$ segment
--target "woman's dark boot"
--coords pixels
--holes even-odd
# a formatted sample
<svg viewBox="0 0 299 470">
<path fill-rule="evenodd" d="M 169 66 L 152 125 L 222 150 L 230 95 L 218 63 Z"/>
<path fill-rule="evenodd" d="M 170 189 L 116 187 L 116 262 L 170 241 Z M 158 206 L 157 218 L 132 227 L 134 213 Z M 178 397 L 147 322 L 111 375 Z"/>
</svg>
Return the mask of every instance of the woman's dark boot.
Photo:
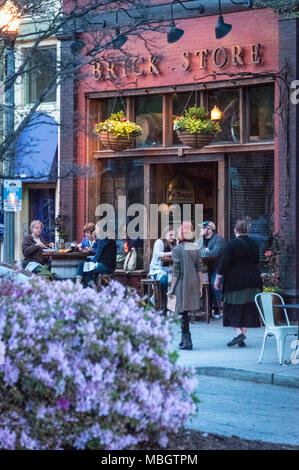
<svg viewBox="0 0 299 470">
<path fill-rule="evenodd" d="M 192 350 L 193 348 L 192 339 L 191 341 L 191 336 L 190 332 L 188 333 L 183 333 L 183 342 L 182 346 L 179 347 L 180 350 Z"/>
<path fill-rule="evenodd" d="M 183 329 L 181 326 L 181 340 L 179 344 L 179 348 L 181 348 L 182 347 L 184 343 L 184 337 L 183 336 L 184 332 L 183 334 Z"/>
<path fill-rule="evenodd" d="M 193 348 L 190 331 L 189 327 L 189 323 L 188 312 L 184 312 L 182 315 L 181 323 L 182 337 L 181 343 L 179 345 L 179 349 L 184 350 L 192 350 Z"/>
</svg>

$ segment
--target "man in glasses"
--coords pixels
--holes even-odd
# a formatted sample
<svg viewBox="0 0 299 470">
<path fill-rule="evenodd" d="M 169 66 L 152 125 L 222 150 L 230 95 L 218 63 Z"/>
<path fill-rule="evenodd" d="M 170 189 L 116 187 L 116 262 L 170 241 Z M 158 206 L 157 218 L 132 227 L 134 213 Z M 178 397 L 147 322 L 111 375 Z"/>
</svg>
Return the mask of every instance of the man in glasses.
<svg viewBox="0 0 299 470">
<path fill-rule="evenodd" d="M 202 237 L 201 256 L 203 257 L 207 256 L 216 257 L 218 258 L 214 261 L 209 263 L 208 267 L 208 271 L 210 287 L 212 299 L 212 306 L 214 311 L 213 318 L 218 319 L 222 316 L 220 315 L 221 297 L 221 290 L 214 290 L 214 283 L 218 270 L 219 261 L 220 259 L 225 242 L 224 238 L 216 233 L 216 227 L 213 221 L 205 221 L 202 225 L 200 236 Z"/>
</svg>

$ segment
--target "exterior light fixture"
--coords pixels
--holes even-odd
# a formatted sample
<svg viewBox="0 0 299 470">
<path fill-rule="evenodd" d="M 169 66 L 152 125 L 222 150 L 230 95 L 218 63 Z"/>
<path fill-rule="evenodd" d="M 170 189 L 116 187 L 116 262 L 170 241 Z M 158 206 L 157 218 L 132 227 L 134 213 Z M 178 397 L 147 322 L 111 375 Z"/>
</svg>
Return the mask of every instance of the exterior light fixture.
<svg viewBox="0 0 299 470">
<path fill-rule="evenodd" d="M 196 8 L 188 8 L 179 0 L 174 0 L 171 4 L 171 20 L 170 27 L 169 31 L 167 35 L 167 42 L 169 43 L 173 43 L 177 41 L 181 38 L 184 33 L 184 30 L 177 28 L 174 20 L 173 13 L 173 6 L 176 2 L 182 5 L 184 9 L 189 10 L 199 10 L 199 13 L 202 14 L 204 10 L 204 6 L 200 5 Z"/>
<path fill-rule="evenodd" d="M 139 17 L 135 17 L 129 14 L 128 11 L 123 8 L 119 8 L 116 12 L 116 23 L 115 32 L 114 36 L 112 40 L 112 44 L 114 49 L 119 49 L 127 42 L 128 38 L 126 34 L 124 33 L 120 33 L 120 27 L 118 21 L 118 14 L 120 11 L 124 11 L 129 17 L 135 19 L 139 19 Z"/>
<path fill-rule="evenodd" d="M 0 35 L 5 38 L 5 36 L 16 36 L 18 32 L 20 25 L 20 14 L 16 6 L 9 0 L 8 0 L 0 10 Z"/>
<path fill-rule="evenodd" d="M 211 120 L 215 121 L 219 121 L 221 118 L 222 117 L 222 113 L 220 109 L 215 105 L 213 109 L 211 111 Z"/>
<path fill-rule="evenodd" d="M 219 0 L 219 10 L 218 23 L 216 27 L 215 28 L 216 39 L 220 39 L 226 36 L 231 30 L 232 29 L 232 25 L 228 24 L 225 23 L 222 15 L 221 6 L 221 0 Z M 233 1 L 235 0 L 230 0 L 232 4 L 239 5 L 243 5 L 248 7 L 248 8 L 252 6 L 252 1 L 250 0 L 241 2 Z"/>
</svg>

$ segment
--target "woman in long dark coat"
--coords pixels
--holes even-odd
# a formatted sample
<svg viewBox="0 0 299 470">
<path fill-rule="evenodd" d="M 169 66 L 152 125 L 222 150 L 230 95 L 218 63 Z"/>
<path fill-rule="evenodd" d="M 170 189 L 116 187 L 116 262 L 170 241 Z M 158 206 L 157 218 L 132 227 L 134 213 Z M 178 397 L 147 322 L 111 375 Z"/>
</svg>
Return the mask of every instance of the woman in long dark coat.
<svg viewBox="0 0 299 470">
<path fill-rule="evenodd" d="M 255 295 L 262 291 L 262 282 L 258 265 L 259 259 L 259 250 L 257 245 L 252 239 L 247 236 L 247 222 L 240 220 L 236 222 L 234 230 L 236 238 L 229 241 L 225 246 L 220 262 L 220 267 L 214 285 L 215 289 L 220 289 L 222 275 L 223 279 L 224 309 L 223 312 L 223 327 L 234 327 L 237 335 L 226 346 L 233 346 L 237 344 L 240 347 L 244 347 L 245 343 L 247 328 L 260 326 L 259 315 L 254 300 Z"/>
<path fill-rule="evenodd" d="M 201 257 L 200 252 L 193 241 L 194 233 L 191 222 L 184 222 L 181 227 L 179 236 L 180 240 L 178 245 L 173 250 L 173 274 L 171 290 L 168 293 L 168 295 L 176 294 L 176 303 L 175 312 L 181 315 L 181 325 L 182 337 L 179 345 L 180 349 L 189 350 L 193 348 L 189 326 L 188 312 L 193 312 L 200 309 L 200 299 L 202 287 L 201 285 L 202 279 L 202 273 L 205 269 Z"/>
</svg>

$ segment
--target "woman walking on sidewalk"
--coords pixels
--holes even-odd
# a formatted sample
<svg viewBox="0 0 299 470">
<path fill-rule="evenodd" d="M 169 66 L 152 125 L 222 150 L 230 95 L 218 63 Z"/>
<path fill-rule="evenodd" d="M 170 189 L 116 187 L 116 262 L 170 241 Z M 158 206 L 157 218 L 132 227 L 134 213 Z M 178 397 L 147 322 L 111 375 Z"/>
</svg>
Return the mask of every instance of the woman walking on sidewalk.
<svg viewBox="0 0 299 470">
<path fill-rule="evenodd" d="M 259 259 L 259 250 L 257 245 L 252 239 L 247 236 L 247 223 L 242 220 L 237 220 L 234 230 L 236 238 L 229 241 L 225 246 L 220 262 L 220 267 L 214 285 L 215 289 L 219 289 L 222 277 L 223 275 L 223 289 L 224 299 L 223 322 L 224 327 L 230 326 L 235 328 L 236 336 L 226 345 L 230 347 L 238 344 L 239 347 L 245 347 L 245 343 L 247 328 L 260 326 L 259 316 L 257 308 L 254 302 L 255 295 L 262 291 L 262 282 L 258 265 Z"/>
<path fill-rule="evenodd" d="M 173 249 L 173 275 L 171 289 L 167 295 L 176 294 L 176 303 L 175 312 L 181 315 L 181 326 L 182 336 L 180 345 L 180 349 L 188 350 L 192 350 L 193 348 L 189 326 L 188 312 L 193 312 L 200 309 L 200 299 L 202 291 L 202 273 L 205 269 L 201 258 L 200 252 L 193 241 L 194 234 L 193 227 L 191 222 L 185 222 L 181 225 L 179 239 L 180 237 L 179 245 Z"/>
</svg>

